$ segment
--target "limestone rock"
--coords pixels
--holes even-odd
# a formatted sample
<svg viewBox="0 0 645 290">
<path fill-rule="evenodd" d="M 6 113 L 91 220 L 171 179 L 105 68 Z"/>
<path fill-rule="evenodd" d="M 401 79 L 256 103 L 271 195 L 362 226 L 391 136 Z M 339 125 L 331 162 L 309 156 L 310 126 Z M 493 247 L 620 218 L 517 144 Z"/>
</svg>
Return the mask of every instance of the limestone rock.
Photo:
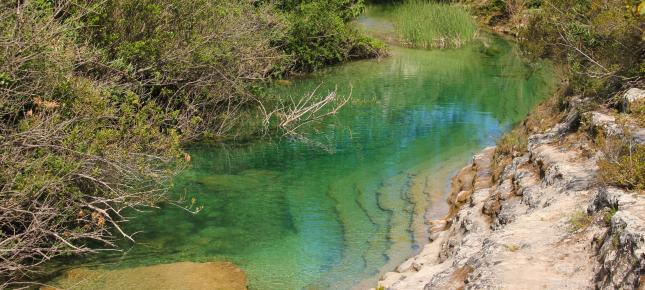
<svg viewBox="0 0 645 290">
<path fill-rule="evenodd" d="M 595 270 L 596 274 L 594 280 L 598 289 L 637 289 L 643 283 L 642 278 L 645 274 L 645 197 L 643 193 L 637 194 L 632 194 L 616 188 L 601 188 L 593 203 L 589 208 L 590 213 L 600 211 L 607 207 L 612 209 L 605 214 L 609 215 L 613 212 L 608 230 L 599 236 L 595 241 L 598 253 L 598 263 Z"/>
<path fill-rule="evenodd" d="M 627 90 L 623 96 L 623 111 L 628 112 L 630 111 L 630 106 L 635 102 L 645 99 L 645 90 L 644 90 L 637 88 L 629 88 L 631 89 Z"/>
<path fill-rule="evenodd" d="M 645 128 L 642 128 L 634 124 L 630 123 L 623 125 L 624 129 L 617 123 L 615 117 L 604 113 L 594 111 L 594 112 L 587 113 L 585 117 L 590 124 L 589 124 L 592 128 L 596 128 L 601 130 L 605 132 L 608 136 L 621 137 L 626 136 L 625 131 L 629 132 L 627 135 L 635 142 L 639 144 L 645 144 Z"/>
<path fill-rule="evenodd" d="M 528 154 L 515 156 L 510 164 L 504 168 L 497 183 L 492 181 L 490 167 L 494 149 L 488 148 L 473 158 L 473 163 L 460 171 L 453 181 L 449 198 L 451 213 L 443 220 L 432 222 L 431 241 L 420 254 L 407 261 L 394 272 L 385 274 L 378 284 L 386 289 L 559 289 L 636 289 L 642 287 L 645 265 L 645 194 L 634 195 L 615 188 L 599 188 L 597 181 L 597 155 L 583 154 L 579 146 L 565 147 L 557 141 L 577 122 L 573 114 L 562 123 L 543 134 L 529 136 Z M 596 127 L 622 134 L 613 116 L 593 111 L 589 116 Z M 595 221 L 571 232 L 572 215 L 583 209 L 590 215 Z M 608 228 L 603 221 L 604 214 L 613 212 L 606 208 L 613 208 L 615 212 Z"/>
</svg>

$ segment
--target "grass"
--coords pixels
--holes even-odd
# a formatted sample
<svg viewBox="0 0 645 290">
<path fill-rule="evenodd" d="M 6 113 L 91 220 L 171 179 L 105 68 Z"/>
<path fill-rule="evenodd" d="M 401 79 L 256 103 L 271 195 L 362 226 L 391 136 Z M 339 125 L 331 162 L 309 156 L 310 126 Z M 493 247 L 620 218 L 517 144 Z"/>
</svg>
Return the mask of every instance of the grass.
<svg viewBox="0 0 645 290">
<path fill-rule="evenodd" d="M 592 221 L 592 217 L 588 215 L 583 211 L 578 211 L 574 213 L 573 213 L 571 217 L 570 216 L 569 224 L 570 228 L 569 229 L 572 233 L 584 228 L 585 228 L 590 225 Z"/>
<path fill-rule="evenodd" d="M 641 190 L 645 189 L 645 145 L 633 145 L 631 146 L 625 146 L 618 157 L 613 160 L 610 158 L 606 158 L 599 161 L 599 177 L 601 182 L 607 184 L 629 189 Z"/>
<path fill-rule="evenodd" d="M 641 127 L 645 127 L 645 99 L 642 99 L 637 101 L 630 105 L 630 114 L 633 119 L 634 119 L 636 124 Z"/>
<path fill-rule="evenodd" d="M 598 175 L 599 181 L 603 184 L 627 189 L 640 191 L 645 189 L 645 145 L 635 144 L 631 139 L 629 131 L 625 126 L 622 126 L 626 136 L 621 137 L 613 136 L 607 136 L 603 131 L 595 132 L 596 136 L 594 142 L 598 149 L 603 153 L 598 163 L 599 170 Z"/>
<path fill-rule="evenodd" d="M 518 127 L 502 136 L 497 142 L 492 165 L 492 172 L 493 180 L 498 180 L 504 168 L 511 163 L 513 157 L 519 156 L 527 151 L 528 141 L 528 135 L 522 127 Z"/>
<path fill-rule="evenodd" d="M 611 207 L 603 214 L 603 221 L 607 227 L 611 225 L 611 220 L 618 210 L 617 208 Z"/>
<path fill-rule="evenodd" d="M 442 48 L 459 47 L 475 38 L 477 31 L 477 26 L 475 22 L 468 12 L 463 7 L 452 5 L 436 3 L 418 0 L 411 0 L 399 5 L 395 7 L 392 18 L 395 28 L 404 45 L 417 48 Z"/>
</svg>

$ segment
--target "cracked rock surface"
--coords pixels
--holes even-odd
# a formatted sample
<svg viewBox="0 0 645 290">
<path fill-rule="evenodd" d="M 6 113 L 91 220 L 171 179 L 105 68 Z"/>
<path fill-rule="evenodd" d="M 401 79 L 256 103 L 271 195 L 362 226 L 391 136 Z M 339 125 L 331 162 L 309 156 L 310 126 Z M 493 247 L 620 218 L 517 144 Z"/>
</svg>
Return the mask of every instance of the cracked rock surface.
<svg viewBox="0 0 645 290">
<path fill-rule="evenodd" d="M 601 186 L 597 181 L 599 153 L 591 154 L 582 151 L 582 146 L 563 146 L 560 141 L 568 124 L 559 124 L 545 133 L 529 136 L 528 153 L 514 157 L 512 161 L 502 172 L 498 180 L 493 181 L 491 167 L 495 147 L 486 148 L 473 157 L 473 163 L 464 168 L 454 177 L 448 198 L 449 212 L 444 219 L 431 222 L 430 241 L 419 254 L 409 259 L 394 271 L 383 275 L 377 286 L 389 289 L 645 289 L 645 195 L 641 192 L 628 192 L 615 188 Z M 622 134 L 613 117 L 599 113 L 591 113 L 591 121 L 597 126 L 611 134 Z"/>
</svg>

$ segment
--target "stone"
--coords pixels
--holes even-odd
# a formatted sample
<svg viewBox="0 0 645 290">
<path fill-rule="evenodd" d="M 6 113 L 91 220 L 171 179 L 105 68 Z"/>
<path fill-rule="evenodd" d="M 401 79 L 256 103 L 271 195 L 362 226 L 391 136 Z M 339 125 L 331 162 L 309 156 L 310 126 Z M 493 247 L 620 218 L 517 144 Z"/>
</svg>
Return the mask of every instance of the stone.
<svg viewBox="0 0 645 290">
<path fill-rule="evenodd" d="M 592 126 L 596 128 L 600 128 L 605 131 L 606 134 L 610 136 L 622 136 L 623 131 L 618 125 L 614 116 L 609 115 L 599 112 L 593 112 L 589 113 L 588 118 Z"/>
<path fill-rule="evenodd" d="M 462 202 L 443 222 L 438 223 L 431 243 L 425 246 L 423 252 L 398 269 L 405 271 L 378 282 L 386 289 L 524 289 L 528 288 L 543 289 L 636 289 L 643 286 L 642 276 L 645 272 L 645 195 L 630 193 L 617 188 L 600 186 L 597 180 L 597 154 L 584 154 L 578 147 L 558 143 L 560 134 L 568 134 L 567 127 L 576 126 L 573 114 L 569 120 L 543 134 L 529 136 L 529 152 L 522 156 L 515 156 L 509 165 L 503 169 L 500 180 L 493 182 L 489 178 L 489 149 L 476 155 L 471 166 L 466 167 L 455 180 L 449 196 Z M 617 128 L 615 117 L 594 111 L 588 116 L 596 126 L 611 130 Z M 571 216 L 583 209 L 594 219 L 592 223 L 571 233 Z M 606 213 L 614 213 L 609 226 L 604 222 Z"/>
<path fill-rule="evenodd" d="M 79 268 L 68 270 L 60 281 L 54 286 L 66 289 L 70 288 L 81 289 L 186 289 L 219 289 L 234 290 L 247 288 L 246 275 L 239 267 L 227 262 L 210 262 L 204 263 L 178 262 L 174 263 L 119 269 L 101 269 Z"/>
<path fill-rule="evenodd" d="M 645 90 L 644 90 L 637 88 L 629 88 L 631 89 L 627 90 L 623 96 L 623 111 L 625 112 L 629 112 L 630 110 L 630 106 L 635 102 L 645 99 Z"/>
</svg>

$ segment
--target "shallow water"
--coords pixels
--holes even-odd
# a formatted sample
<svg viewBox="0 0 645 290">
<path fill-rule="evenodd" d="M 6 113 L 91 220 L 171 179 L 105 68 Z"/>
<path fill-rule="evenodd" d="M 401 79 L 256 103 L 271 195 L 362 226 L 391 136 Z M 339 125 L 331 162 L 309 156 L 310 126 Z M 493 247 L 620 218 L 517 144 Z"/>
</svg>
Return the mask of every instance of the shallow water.
<svg viewBox="0 0 645 290">
<path fill-rule="evenodd" d="M 176 194 L 196 198 L 196 203 L 203 206 L 203 211 L 194 215 L 174 207 L 139 215 L 128 227 L 130 231 L 144 230 L 137 237 L 138 243 L 123 256 L 102 257 L 101 262 L 113 262 L 119 268 L 180 261 L 200 261 L 223 260 L 233 262 L 245 271 L 251 289 L 346 289 L 374 284 L 380 271 L 389 270 L 419 249 L 427 240 L 425 216 L 438 214 L 424 211 L 431 200 L 429 184 L 419 184 L 419 176 L 445 175 L 464 165 L 473 152 L 491 144 L 550 92 L 552 78 L 548 65 L 525 63 L 510 43 L 497 38 L 487 38 L 461 49 L 433 51 L 394 48 L 390 57 L 379 60 L 358 61 L 324 70 L 294 81 L 292 85 L 272 88 L 276 94 L 299 97 L 320 85 L 318 92 L 323 94 L 337 87 L 340 95 L 348 95 L 351 87 L 351 100 L 339 114 L 307 130 L 309 139 L 266 140 L 245 144 L 195 147 L 191 149 L 192 167 L 176 179 Z M 431 186 L 442 188 L 445 184 L 435 184 Z"/>
</svg>

